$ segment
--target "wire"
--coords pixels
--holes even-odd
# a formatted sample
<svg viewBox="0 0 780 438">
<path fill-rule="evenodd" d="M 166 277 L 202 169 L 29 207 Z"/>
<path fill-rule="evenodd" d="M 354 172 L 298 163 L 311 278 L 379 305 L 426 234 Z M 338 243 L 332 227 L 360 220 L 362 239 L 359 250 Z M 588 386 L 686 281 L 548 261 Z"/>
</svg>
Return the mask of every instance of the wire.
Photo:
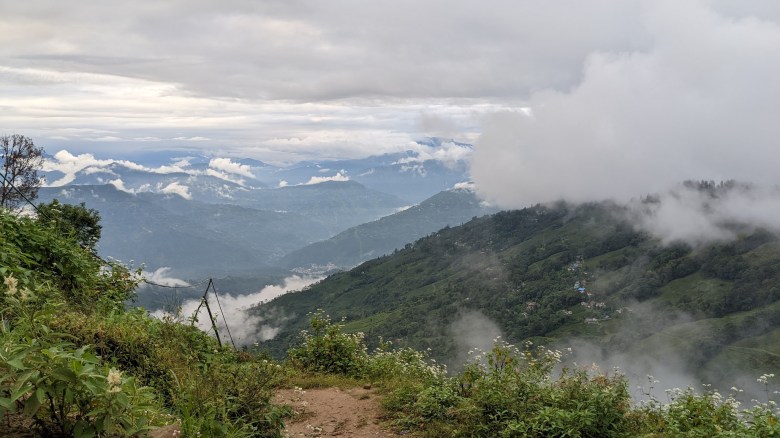
<svg viewBox="0 0 780 438">
<path fill-rule="evenodd" d="M 215 287 L 212 281 L 212 288 L 217 301 L 220 312 L 222 316 L 232 344 L 234 348 L 235 350 L 236 348 L 235 343 L 226 320 L 225 315 L 220 302 L 218 294 Z"/>
<path fill-rule="evenodd" d="M 218 294 L 211 278 L 202 281 L 198 283 L 186 286 L 175 286 L 165 285 L 151 281 L 145 278 L 144 277 L 141 281 L 147 284 L 152 285 L 157 287 L 177 289 L 180 288 L 192 288 L 203 284 L 209 282 L 212 290 L 213 290 L 224 322 L 234 349 L 236 348 L 234 340 L 231 333 L 220 302 Z M 41 216 L 51 221 L 53 219 L 44 213 L 19 189 L 10 181 L 7 178 L 5 174 L 0 174 L 5 182 L 13 189 Z M 92 251 L 87 252 L 106 266 L 111 266 L 110 262 L 104 259 Z M 207 296 L 209 288 L 207 287 L 203 300 L 207 300 Z M 214 325 L 213 329 L 218 336 L 216 328 Z M 197 311 L 196 309 L 196 316 L 200 309 L 200 305 Z"/>
<path fill-rule="evenodd" d="M 52 220 L 46 214 L 42 213 L 38 207 L 28 199 L 26 195 L 19 189 L 9 180 L 7 178 L 5 174 L 2 174 L 2 179 L 12 188 L 29 204 L 33 207 L 38 214 L 44 217 L 49 220 Z"/>
<path fill-rule="evenodd" d="M 184 285 L 180 285 L 174 286 L 157 283 L 144 278 L 140 281 L 153 286 L 165 288 L 171 288 L 175 289 L 180 288 L 193 288 L 202 285 L 208 281 L 208 279 L 199 282 L 194 284 Z"/>
</svg>

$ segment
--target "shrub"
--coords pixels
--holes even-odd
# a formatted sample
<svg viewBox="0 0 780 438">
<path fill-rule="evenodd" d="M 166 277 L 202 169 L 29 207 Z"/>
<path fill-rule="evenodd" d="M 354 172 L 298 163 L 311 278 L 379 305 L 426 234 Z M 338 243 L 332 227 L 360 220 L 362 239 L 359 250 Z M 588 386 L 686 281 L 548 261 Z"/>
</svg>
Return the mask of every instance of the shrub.
<svg viewBox="0 0 780 438">
<path fill-rule="evenodd" d="M 0 414 L 7 412 L 20 412 L 33 419 L 38 429 L 45 435 L 80 436 L 109 435 L 133 435 L 147 431 L 155 424 L 160 424 L 165 418 L 150 388 L 137 385 L 135 379 L 107 366 L 87 347 L 78 348 L 67 342 L 45 339 L 19 339 L 6 329 L 2 333 L 0 355 L 0 371 L 3 376 L 0 381 Z"/>
<path fill-rule="evenodd" d="M 288 352 L 289 359 L 295 367 L 306 371 L 315 372 L 333 373 L 358 377 L 363 375 L 366 370 L 368 359 L 367 350 L 362 333 L 351 334 L 343 332 L 343 324 L 333 322 L 321 309 L 311 315 L 310 320 L 311 331 L 301 331 L 302 340 L 298 346 L 291 348 Z"/>
</svg>

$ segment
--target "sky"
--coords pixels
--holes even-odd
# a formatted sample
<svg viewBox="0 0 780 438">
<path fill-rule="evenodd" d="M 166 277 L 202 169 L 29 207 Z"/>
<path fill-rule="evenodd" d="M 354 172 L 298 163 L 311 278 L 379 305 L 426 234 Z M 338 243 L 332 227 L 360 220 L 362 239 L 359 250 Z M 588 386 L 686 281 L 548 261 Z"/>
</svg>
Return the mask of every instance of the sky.
<svg viewBox="0 0 780 438">
<path fill-rule="evenodd" d="M 577 199 L 613 187 L 615 178 L 641 176 L 636 183 L 651 186 L 687 175 L 764 174 L 775 154 L 780 103 L 780 4 L 774 0 L 712 1 L 698 0 L 491 1 L 431 0 L 227 1 L 185 0 L 121 2 L 108 0 L 71 2 L 0 0 L 0 132 L 28 135 L 49 152 L 93 153 L 100 158 L 145 151 L 176 149 L 275 161 L 359 157 L 407 149 L 412 141 L 427 136 L 440 136 L 476 144 L 473 174 L 486 197 L 510 206 L 518 195 L 525 202 L 572 191 Z M 566 173 L 565 185 L 551 180 L 556 169 Z M 744 150 L 755 151 L 754 160 L 744 160 Z"/>
</svg>

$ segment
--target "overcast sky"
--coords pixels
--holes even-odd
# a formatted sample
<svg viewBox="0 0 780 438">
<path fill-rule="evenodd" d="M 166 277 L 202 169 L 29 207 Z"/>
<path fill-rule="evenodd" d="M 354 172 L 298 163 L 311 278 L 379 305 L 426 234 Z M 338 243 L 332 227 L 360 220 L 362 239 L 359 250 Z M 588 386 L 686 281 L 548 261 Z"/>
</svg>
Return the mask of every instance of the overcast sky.
<svg viewBox="0 0 780 438">
<path fill-rule="evenodd" d="M 354 157 L 405 149 L 412 140 L 436 134 L 478 144 L 476 157 L 484 172 L 503 163 L 502 172 L 548 169 L 529 160 L 552 160 L 567 153 L 582 161 L 614 159 L 634 172 L 648 158 L 655 171 L 661 153 L 700 154 L 706 143 L 679 152 L 682 141 L 723 140 L 703 133 L 735 118 L 754 133 L 743 137 L 732 129 L 727 141 L 761 142 L 763 160 L 777 148 L 780 2 L 773 0 L 708 1 L 655 1 L 608 0 L 580 1 L 337 0 L 199 1 L 0 1 L 0 132 L 26 134 L 52 153 L 64 147 L 74 153 L 91 152 L 103 157 L 122 151 L 179 148 L 273 160 L 293 160 L 308 157 Z M 644 141 L 639 145 L 625 144 L 637 139 L 624 131 L 638 129 Z M 673 134 L 678 141 L 659 146 L 653 135 L 666 142 Z M 580 167 L 570 162 L 565 169 L 571 173 Z M 683 118 L 690 130 L 672 122 Z M 492 130 L 479 140 L 488 125 Z"/>
</svg>

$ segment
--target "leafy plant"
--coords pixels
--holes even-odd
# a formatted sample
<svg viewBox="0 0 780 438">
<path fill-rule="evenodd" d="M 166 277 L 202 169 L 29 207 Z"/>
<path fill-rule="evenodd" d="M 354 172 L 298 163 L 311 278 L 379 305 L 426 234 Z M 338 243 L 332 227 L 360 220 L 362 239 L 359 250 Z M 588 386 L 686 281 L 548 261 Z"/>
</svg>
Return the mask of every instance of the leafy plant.
<svg viewBox="0 0 780 438">
<path fill-rule="evenodd" d="M 299 346 L 291 348 L 288 352 L 289 359 L 295 366 L 308 371 L 317 372 L 325 372 L 356 376 L 360 376 L 364 373 L 368 358 L 367 350 L 362 333 L 351 334 L 343 332 L 343 324 L 333 323 L 323 311 L 319 310 L 310 316 L 311 331 L 305 330 L 301 332 L 302 341 Z"/>
<path fill-rule="evenodd" d="M 164 417 L 151 389 L 138 386 L 134 378 L 123 376 L 121 372 L 106 365 L 87 347 L 76 348 L 73 344 L 64 341 L 50 342 L 46 339 L 18 339 L 6 329 L 1 335 L 2 349 L 0 353 L 0 370 L 3 376 L 0 382 L 0 413 L 11 412 L 20 412 L 33 419 L 37 427 L 42 433 L 66 436 L 132 435 L 150 430 L 152 426 L 159 423 Z"/>
</svg>

